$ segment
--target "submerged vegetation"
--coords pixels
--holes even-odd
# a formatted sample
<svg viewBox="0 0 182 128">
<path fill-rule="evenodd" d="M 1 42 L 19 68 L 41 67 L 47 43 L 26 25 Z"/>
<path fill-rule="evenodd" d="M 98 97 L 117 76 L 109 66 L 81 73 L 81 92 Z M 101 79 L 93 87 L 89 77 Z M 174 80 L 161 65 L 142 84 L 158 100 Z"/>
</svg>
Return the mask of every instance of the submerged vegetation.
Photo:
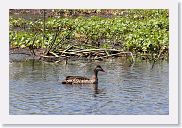
<svg viewBox="0 0 182 128">
<path fill-rule="evenodd" d="M 136 55 L 148 55 L 152 58 L 168 58 L 169 36 L 169 14 L 168 10 L 163 9 L 155 10 L 157 9 L 149 10 L 145 9 L 141 10 L 130 9 L 126 10 L 105 10 L 96 10 L 50 10 L 46 12 L 46 10 L 40 14 L 41 17 L 18 17 L 15 13 L 10 13 L 10 20 L 9 18 L 10 26 L 9 40 L 12 48 L 25 48 L 36 49 L 40 48 L 45 49 L 44 54 L 45 56 L 50 54 L 56 56 L 65 55 L 71 55 L 70 52 L 77 54 L 77 51 L 83 50 L 92 51 L 92 49 L 103 49 L 100 51 L 105 51 L 105 56 L 109 54 L 116 54 L 115 50 L 120 50 L 119 54 L 120 53 L 125 52 L 130 52 Z M 88 57 L 91 53 L 86 52 Z M 107 51 L 109 49 L 112 51 Z"/>
</svg>

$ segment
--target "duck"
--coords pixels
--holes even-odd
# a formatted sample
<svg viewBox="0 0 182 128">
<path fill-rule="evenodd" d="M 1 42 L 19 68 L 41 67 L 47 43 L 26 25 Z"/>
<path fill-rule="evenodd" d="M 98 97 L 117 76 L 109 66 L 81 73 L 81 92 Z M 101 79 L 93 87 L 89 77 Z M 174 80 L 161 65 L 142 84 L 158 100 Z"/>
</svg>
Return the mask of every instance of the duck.
<svg viewBox="0 0 182 128">
<path fill-rule="evenodd" d="M 65 80 L 62 81 L 62 84 L 98 84 L 98 73 L 99 71 L 104 72 L 105 72 L 101 66 L 99 65 L 97 65 L 93 71 L 94 71 L 94 75 L 90 78 L 79 76 L 67 76 Z"/>
</svg>

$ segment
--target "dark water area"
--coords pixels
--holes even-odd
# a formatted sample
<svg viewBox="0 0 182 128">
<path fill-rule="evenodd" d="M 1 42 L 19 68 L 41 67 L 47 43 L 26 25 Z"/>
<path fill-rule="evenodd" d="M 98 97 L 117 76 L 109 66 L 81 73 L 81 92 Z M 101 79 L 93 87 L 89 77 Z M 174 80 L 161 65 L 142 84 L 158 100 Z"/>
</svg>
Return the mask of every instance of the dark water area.
<svg viewBox="0 0 182 128">
<path fill-rule="evenodd" d="M 152 63 L 144 61 L 137 61 L 131 66 L 127 60 L 119 59 L 110 59 L 103 61 L 69 61 L 67 65 L 64 62 L 60 63 L 51 63 L 31 60 L 23 61 L 12 61 L 9 65 L 10 72 L 9 73 L 9 114 L 14 115 L 86 115 L 165 115 L 169 114 L 169 64 L 165 61 L 156 63 L 152 69 Z M 93 73 L 93 69 L 99 63 L 107 73 L 103 73 L 99 72 L 98 76 L 99 78 L 98 87 L 92 84 L 80 85 L 64 85 L 60 82 L 68 75 L 75 75 L 91 77 Z"/>
</svg>

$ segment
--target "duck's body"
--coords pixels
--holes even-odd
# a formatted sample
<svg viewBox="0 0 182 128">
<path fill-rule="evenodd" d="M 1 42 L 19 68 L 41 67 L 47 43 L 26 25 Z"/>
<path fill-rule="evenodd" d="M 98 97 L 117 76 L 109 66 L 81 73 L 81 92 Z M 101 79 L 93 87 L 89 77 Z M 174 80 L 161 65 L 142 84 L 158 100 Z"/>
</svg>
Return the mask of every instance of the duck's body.
<svg viewBox="0 0 182 128">
<path fill-rule="evenodd" d="M 93 78 L 90 79 L 85 77 L 79 76 L 67 76 L 66 79 L 61 83 L 64 84 L 93 84 L 97 83 L 98 80 L 92 79 Z"/>
<path fill-rule="evenodd" d="M 98 64 L 94 70 L 94 73 L 93 77 L 89 79 L 89 78 L 84 77 L 80 76 L 67 76 L 65 80 L 62 81 L 62 84 L 97 84 L 98 83 L 98 79 L 97 75 L 99 71 L 106 72 L 101 68 L 100 64 L 99 66 Z"/>
</svg>

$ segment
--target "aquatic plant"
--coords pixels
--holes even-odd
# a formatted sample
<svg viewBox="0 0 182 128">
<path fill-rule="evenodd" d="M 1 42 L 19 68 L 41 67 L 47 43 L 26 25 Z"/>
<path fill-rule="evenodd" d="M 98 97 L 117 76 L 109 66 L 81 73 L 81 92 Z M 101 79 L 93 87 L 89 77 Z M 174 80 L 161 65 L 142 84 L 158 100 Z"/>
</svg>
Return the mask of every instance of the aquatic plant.
<svg viewBox="0 0 182 128">
<path fill-rule="evenodd" d="M 25 47 L 30 46 L 35 35 L 38 35 L 35 40 L 35 47 L 41 47 L 46 48 L 51 46 L 49 45 L 54 45 L 52 50 L 59 50 L 59 48 L 66 48 L 69 44 L 74 44 L 81 48 L 96 48 L 94 47 L 103 48 L 113 48 L 132 52 L 136 54 L 151 54 L 155 56 L 164 51 L 168 53 L 169 39 L 169 27 L 168 10 L 127 10 L 127 12 L 122 15 L 110 17 L 101 17 L 97 16 L 83 17 L 82 16 L 76 17 L 62 17 L 55 18 L 51 17 L 46 19 L 45 26 L 45 36 L 43 33 L 43 20 L 40 19 L 33 21 L 20 18 L 10 17 L 10 25 L 12 29 L 10 31 L 10 42 L 12 47 Z M 42 44 L 43 40 L 43 35 L 45 39 L 44 44 Z"/>
</svg>

